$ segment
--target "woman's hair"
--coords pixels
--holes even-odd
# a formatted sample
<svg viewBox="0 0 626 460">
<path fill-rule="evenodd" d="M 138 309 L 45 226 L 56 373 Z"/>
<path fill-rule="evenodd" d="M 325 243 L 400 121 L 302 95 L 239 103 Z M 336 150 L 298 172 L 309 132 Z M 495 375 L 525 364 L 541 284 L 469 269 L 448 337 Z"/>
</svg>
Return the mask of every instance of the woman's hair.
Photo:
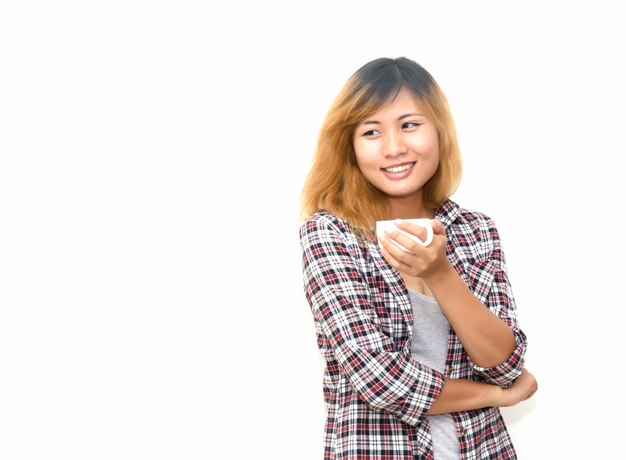
<svg viewBox="0 0 626 460">
<path fill-rule="evenodd" d="M 386 103 L 393 100 L 402 89 L 408 89 L 419 103 L 428 119 L 436 126 L 439 143 L 439 165 L 434 175 L 424 186 L 424 198 L 426 206 L 437 209 L 442 202 L 453 194 L 460 180 L 462 165 L 454 121 L 445 95 L 429 72 L 415 62 L 404 57 L 396 58 L 379 58 L 364 65 L 349 78 L 329 109 L 320 130 L 311 168 L 306 178 L 301 197 L 301 216 L 306 219 L 316 212 L 324 210 L 343 218 L 360 234 L 372 237 L 376 220 L 387 219 L 387 200 L 384 194 L 369 183 L 359 170 L 353 146 L 353 136 L 356 128 L 362 121 L 376 112 Z"/>
</svg>

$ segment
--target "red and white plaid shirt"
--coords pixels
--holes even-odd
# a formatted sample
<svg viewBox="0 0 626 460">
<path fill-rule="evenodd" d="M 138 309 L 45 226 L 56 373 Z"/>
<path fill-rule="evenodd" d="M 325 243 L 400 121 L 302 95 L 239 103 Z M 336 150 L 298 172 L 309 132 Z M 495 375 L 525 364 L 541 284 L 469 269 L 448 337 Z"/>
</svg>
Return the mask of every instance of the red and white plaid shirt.
<svg viewBox="0 0 626 460">
<path fill-rule="evenodd" d="M 323 392 L 327 408 L 324 459 L 433 459 L 433 447 L 426 413 L 442 389 L 445 377 L 483 381 L 507 387 L 521 374 L 527 344 L 526 337 L 518 326 L 515 305 L 497 230 L 492 220 L 483 214 L 465 210 L 447 199 L 434 216 L 447 228 L 447 257 L 478 299 L 508 324 L 514 333 L 517 345 L 509 359 L 494 368 L 479 367 L 470 360 L 455 333 L 451 330 L 444 374 L 427 367 L 411 358 L 410 347 L 413 318 L 408 293 L 401 277 L 383 258 L 376 243 L 366 242 L 356 237 L 345 221 L 327 212 L 318 212 L 300 226 L 300 239 L 303 256 L 304 291 L 313 314 L 318 346 L 325 361 Z M 453 413 L 462 459 L 516 459 L 516 454 L 500 412 L 496 407 Z"/>
</svg>

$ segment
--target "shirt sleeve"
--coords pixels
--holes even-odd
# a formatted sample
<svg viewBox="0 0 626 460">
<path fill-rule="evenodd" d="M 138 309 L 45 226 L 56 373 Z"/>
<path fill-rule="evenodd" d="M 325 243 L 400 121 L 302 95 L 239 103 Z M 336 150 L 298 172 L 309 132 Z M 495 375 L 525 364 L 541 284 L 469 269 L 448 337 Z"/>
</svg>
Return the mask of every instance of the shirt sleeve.
<svg viewBox="0 0 626 460">
<path fill-rule="evenodd" d="M 392 339 L 383 333 L 370 297 L 370 289 L 360 265 L 359 249 L 350 233 L 340 229 L 331 219 L 313 219 L 306 222 L 300 229 L 300 240 L 303 256 L 304 291 L 316 322 L 329 343 L 341 373 L 345 375 L 358 396 L 373 409 L 393 414 L 407 424 L 416 425 L 435 401 L 444 385 L 444 379 L 442 374 L 411 359 L 407 350 L 399 349 Z"/>
<path fill-rule="evenodd" d="M 504 321 L 510 328 L 514 335 L 516 346 L 507 360 L 495 367 L 487 368 L 479 366 L 472 362 L 474 372 L 480 375 L 486 382 L 495 384 L 504 387 L 508 387 L 521 375 L 524 365 L 524 358 L 527 347 L 527 337 L 519 326 L 517 316 L 517 309 L 507 271 L 504 254 L 502 250 L 499 235 L 495 225 L 492 220 L 488 219 L 488 233 L 492 243 L 489 256 L 485 259 L 480 261 L 468 270 L 468 276 L 476 294 L 487 306 L 490 310 Z"/>
</svg>

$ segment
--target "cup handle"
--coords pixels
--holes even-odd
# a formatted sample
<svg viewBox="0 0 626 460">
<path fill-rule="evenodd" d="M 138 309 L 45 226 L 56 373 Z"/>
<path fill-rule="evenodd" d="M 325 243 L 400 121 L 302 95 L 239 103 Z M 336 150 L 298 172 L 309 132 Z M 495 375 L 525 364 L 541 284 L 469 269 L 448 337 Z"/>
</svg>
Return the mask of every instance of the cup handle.
<svg viewBox="0 0 626 460">
<path fill-rule="evenodd" d="M 421 239 L 417 238 L 417 239 L 420 243 L 421 244 L 426 247 L 430 245 L 432 242 L 434 235 L 432 225 L 424 225 L 418 224 L 427 230 L 427 234 L 426 238 L 423 242 Z"/>
</svg>

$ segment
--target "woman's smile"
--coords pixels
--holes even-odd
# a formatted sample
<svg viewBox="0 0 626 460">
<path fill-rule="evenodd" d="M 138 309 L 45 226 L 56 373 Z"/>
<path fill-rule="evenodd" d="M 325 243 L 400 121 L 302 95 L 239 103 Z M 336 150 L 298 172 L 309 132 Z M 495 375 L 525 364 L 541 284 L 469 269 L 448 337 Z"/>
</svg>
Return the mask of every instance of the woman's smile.
<svg viewBox="0 0 626 460">
<path fill-rule="evenodd" d="M 403 178 L 407 176 L 402 174 L 409 171 L 415 166 L 416 162 L 407 163 L 381 168 L 383 172 L 387 174 L 390 178 L 394 179 Z"/>
</svg>

